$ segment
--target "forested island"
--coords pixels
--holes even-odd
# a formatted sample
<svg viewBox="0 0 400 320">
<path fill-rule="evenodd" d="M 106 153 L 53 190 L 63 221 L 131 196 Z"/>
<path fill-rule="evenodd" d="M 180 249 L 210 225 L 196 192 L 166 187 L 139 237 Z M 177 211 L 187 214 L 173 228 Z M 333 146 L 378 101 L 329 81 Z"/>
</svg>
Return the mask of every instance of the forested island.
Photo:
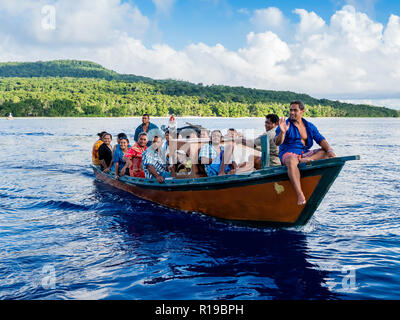
<svg viewBox="0 0 400 320">
<path fill-rule="evenodd" d="M 315 99 L 308 95 L 285 91 L 276 91 L 214 85 L 193 84 L 189 82 L 172 80 L 159 80 L 133 75 L 119 74 L 90 61 L 60 60 L 56 61 L 27 63 L 0 63 L 0 116 L 4 117 L 10 113 L 17 117 L 110 117 L 141 116 L 144 112 L 154 116 L 166 116 L 173 114 L 180 116 L 256 117 L 261 117 L 269 113 L 287 116 L 289 102 L 295 100 L 302 100 L 307 108 L 305 116 L 312 117 L 400 117 L 400 112 L 392 109 L 367 105 L 358 105 L 323 99 Z"/>
</svg>

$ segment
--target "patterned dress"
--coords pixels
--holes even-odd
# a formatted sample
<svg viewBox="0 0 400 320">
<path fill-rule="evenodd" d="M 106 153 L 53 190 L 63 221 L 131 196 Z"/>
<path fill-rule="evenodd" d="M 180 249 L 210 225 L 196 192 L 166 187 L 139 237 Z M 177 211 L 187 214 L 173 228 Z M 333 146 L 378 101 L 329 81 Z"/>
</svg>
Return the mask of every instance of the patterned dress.
<svg viewBox="0 0 400 320">
<path fill-rule="evenodd" d="M 132 161 L 132 164 L 129 169 L 130 175 L 130 176 L 135 177 L 144 178 L 145 176 L 144 172 L 142 168 L 142 161 L 143 153 L 147 150 L 147 146 L 143 147 L 142 147 L 137 143 L 130 148 L 129 148 L 125 154 L 125 158 L 126 157 Z"/>
</svg>

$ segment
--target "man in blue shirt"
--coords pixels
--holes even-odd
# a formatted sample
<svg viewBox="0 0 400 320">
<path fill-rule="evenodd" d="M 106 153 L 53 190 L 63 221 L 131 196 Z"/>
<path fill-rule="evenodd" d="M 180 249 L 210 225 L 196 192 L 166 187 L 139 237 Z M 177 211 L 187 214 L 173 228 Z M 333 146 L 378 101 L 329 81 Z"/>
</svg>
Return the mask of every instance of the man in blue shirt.
<svg viewBox="0 0 400 320">
<path fill-rule="evenodd" d="M 315 125 L 302 118 L 305 110 L 304 104 L 300 101 L 295 101 L 290 104 L 290 115 L 289 119 L 281 118 L 278 126 L 276 130 L 276 136 L 275 141 L 280 150 L 279 155 L 282 164 L 287 166 L 289 178 L 298 196 L 298 205 L 305 205 L 306 200 L 301 187 L 300 177 L 300 172 L 298 166 L 299 163 L 308 163 L 311 161 L 336 157 L 335 153 L 326 140 L 319 132 Z M 321 149 L 310 150 L 313 145 L 313 141 L 320 145 Z"/>
<path fill-rule="evenodd" d="M 151 146 L 152 138 L 156 135 L 160 135 L 160 133 L 162 138 L 162 134 L 158 126 L 150 122 L 150 115 L 145 113 L 142 117 L 142 124 L 137 127 L 135 131 L 134 139 L 137 143 L 139 138 L 140 133 L 144 132 L 147 133 L 148 137 L 148 142 L 147 147 Z"/>
</svg>

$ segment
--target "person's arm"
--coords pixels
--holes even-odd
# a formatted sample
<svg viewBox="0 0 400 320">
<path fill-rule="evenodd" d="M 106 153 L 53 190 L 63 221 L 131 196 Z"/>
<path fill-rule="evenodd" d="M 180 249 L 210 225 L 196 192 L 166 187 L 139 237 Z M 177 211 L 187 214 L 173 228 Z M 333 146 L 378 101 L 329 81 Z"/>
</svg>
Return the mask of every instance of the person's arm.
<svg viewBox="0 0 400 320">
<path fill-rule="evenodd" d="M 111 167 L 111 165 L 109 166 L 108 167 L 104 159 L 101 159 L 100 162 L 101 166 L 104 168 L 103 172 L 108 173 L 110 171 Z"/>
<path fill-rule="evenodd" d="M 200 163 L 204 165 L 208 165 L 212 164 L 213 160 L 214 159 L 209 158 L 211 145 L 206 144 L 205 145 L 204 144 L 200 150 L 199 156 L 200 160 Z"/>
<path fill-rule="evenodd" d="M 254 139 L 247 139 L 244 137 L 241 138 L 233 140 L 236 142 L 238 142 L 243 145 L 254 149 L 257 147 L 256 142 L 256 140 Z"/>
<path fill-rule="evenodd" d="M 159 175 L 155 168 L 151 165 L 149 165 L 148 164 L 147 169 L 150 173 L 150 174 L 154 176 L 159 183 L 163 183 L 164 181 L 164 180 L 163 176 Z"/>
<path fill-rule="evenodd" d="M 333 149 L 331 147 L 327 141 L 327 139 L 326 141 L 325 139 L 321 141 L 320 145 L 322 149 L 326 152 L 329 157 L 329 158 L 333 158 L 336 157 L 336 154 L 335 154 Z"/>
<path fill-rule="evenodd" d="M 224 146 L 224 150 L 222 162 L 220 168 L 219 176 L 220 175 L 224 175 L 225 173 L 225 168 L 227 164 L 231 164 L 233 161 L 233 155 L 234 145 L 232 144 L 228 144 Z"/>
<path fill-rule="evenodd" d="M 207 157 L 200 157 L 201 161 L 201 164 L 205 164 L 209 165 L 212 164 L 213 160 Z"/>
<path fill-rule="evenodd" d="M 112 161 L 111 159 L 110 166 L 107 166 L 107 165 L 104 158 L 105 158 L 105 151 L 102 149 L 104 148 L 102 144 L 98 151 L 99 155 L 100 166 L 104 168 L 103 172 L 108 173 L 110 171 L 112 163 Z"/>
<path fill-rule="evenodd" d="M 121 172 L 120 176 L 124 176 L 127 168 L 130 168 L 132 166 L 132 162 L 129 157 L 124 156 L 122 160 L 122 161 L 126 163 L 125 164 L 121 171 Z"/>
<path fill-rule="evenodd" d="M 329 158 L 331 158 L 336 157 L 336 156 L 333 150 L 323 135 L 322 136 L 315 125 L 311 124 L 310 127 L 313 137 L 313 138 L 317 144 L 318 143 L 321 147 L 327 154 Z"/>
<path fill-rule="evenodd" d="M 238 168 L 239 168 L 238 164 L 234 161 L 232 163 L 232 168 L 231 173 L 235 173 Z"/>
<path fill-rule="evenodd" d="M 287 125 L 286 120 L 284 117 L 279 119 L 279 133 L 275 138 L 275 143 L 278 147 L 279 146 L 284 142 L 286 134 L 290 126 L 290 121 Z"/>
<path fill-rule="evenodd" d="M 119 162 L 115 163 L 115 179 L 118 180 L 119 176 L 118 171 L 119 173 L 119 163 L 117 163 Z"/>
</svg>

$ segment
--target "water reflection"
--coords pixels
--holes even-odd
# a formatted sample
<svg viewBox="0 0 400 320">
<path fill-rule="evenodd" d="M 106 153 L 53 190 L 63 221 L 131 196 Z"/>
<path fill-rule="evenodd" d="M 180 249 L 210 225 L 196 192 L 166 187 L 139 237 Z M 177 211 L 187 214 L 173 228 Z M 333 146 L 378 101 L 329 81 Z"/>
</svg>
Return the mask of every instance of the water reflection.
<svg viewBox="0 0 400 320">
<path fill-rule="evenodd" d="M 147 292 L 147 298 L 154 299 L 309 299 L 335 299 L 336 295 L 327 288 L 324 279 L 328 278 L 328 272 L 319 269 L 308 260 L 306 235 L 299 230 L 277 229 L 258 229 L 234 225 L 201 215 L 184 213 L 162 208 L 106 185 L 100 182 L 95 182 L 95 195 L 98 201 L 109 208 L 114 208 L 112 218 L 118 225 L 120 231 L 124 233 L 126 246 L 124 250 L 134 250 L 135 256 L 146 256 L 147 266 L 142 274 L 141 291 L 152 290 L 153 296 Z"/>
</svg>

